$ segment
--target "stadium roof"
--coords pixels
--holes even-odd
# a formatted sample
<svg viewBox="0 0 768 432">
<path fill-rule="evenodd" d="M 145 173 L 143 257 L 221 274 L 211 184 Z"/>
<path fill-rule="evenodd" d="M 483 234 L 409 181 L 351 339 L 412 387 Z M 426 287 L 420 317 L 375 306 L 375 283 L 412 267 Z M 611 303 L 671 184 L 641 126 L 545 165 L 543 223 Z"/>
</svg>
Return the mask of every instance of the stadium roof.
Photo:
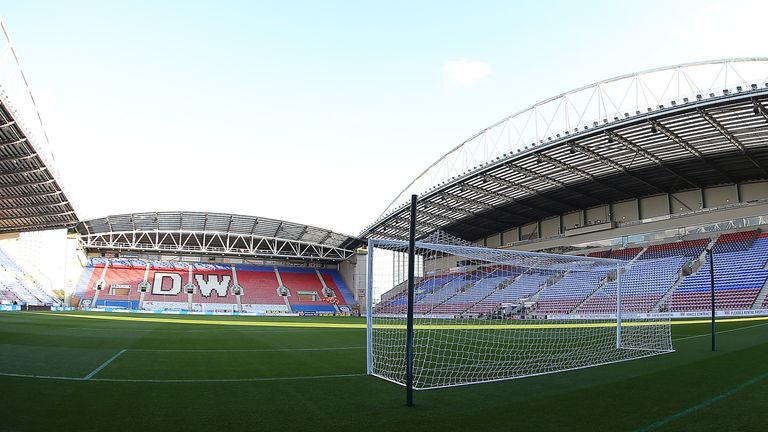
<svg viewBox="0 0 768 432">
<path fill-rule="evenodd" d="M 78 218 L 61 185 L 54 167 L 52 156 L 48 153 L 49 143 L 25 76 L 20 66 L 17 55 L 4 24 L 0 21 L 2 32 L 0 39 L 0 232 L 15 232 L 69 227 L 74 226 Z"/>
<path fill-rule="evenodd" d="M 417 235 L 422 237 L 438 229 L 464 238 L 473 239 L 570 211 L 648 195 L 768 178 L 768 58 L 747 58 L 691 63 L 630 74 L 586 86 L 548 99 L 511 116 L 480 132 L 440 158 L 406 187 L 374 223 L 363 231 L 359 237 L 405 239 L 408 231 L 408 200 L 411 193 L 419 194 Z"/>
<path fill-rule="evenodd" d="M 153 252 L 168 254 L 224 255 L 243 257 L 269 257 L 332 260 L 342 260 L 350 257 L 357 240 L 353 237 L 317 227 L 269 218 L 218 213 L 196 212 L 153 212 L 116 215 L 79 222 L 76 228 L 86 249 L 103 251 L 110 250 Z"/>
</svg>

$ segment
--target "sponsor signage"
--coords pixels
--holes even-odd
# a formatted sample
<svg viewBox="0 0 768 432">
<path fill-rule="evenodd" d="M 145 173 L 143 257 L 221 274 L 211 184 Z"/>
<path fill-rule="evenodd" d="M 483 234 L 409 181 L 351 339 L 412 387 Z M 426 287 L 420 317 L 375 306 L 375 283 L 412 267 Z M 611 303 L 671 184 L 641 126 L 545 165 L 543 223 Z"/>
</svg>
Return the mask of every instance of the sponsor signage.
<svg viewBox="0 0 768 432">
<path fill-rule="evenodd" d="M 627 313 L 622 315 L 622 320 L 643 319 L 683 318 L 711 317 L 711 311 L 691 311 L 687 312 L 671 312 L 649 313 Z M 575 314 L 571 315 L 547 315 L 546 319 L 563 320 L 586 319 L 599 320 L 616 319 L 616 314 Z M 726 310 L 716 311 L 716 316 L 719 317 L 760 316 L 764 316 L 768 315 L 768 309 L 750 309 L 748 310 Z"/>
</svg>

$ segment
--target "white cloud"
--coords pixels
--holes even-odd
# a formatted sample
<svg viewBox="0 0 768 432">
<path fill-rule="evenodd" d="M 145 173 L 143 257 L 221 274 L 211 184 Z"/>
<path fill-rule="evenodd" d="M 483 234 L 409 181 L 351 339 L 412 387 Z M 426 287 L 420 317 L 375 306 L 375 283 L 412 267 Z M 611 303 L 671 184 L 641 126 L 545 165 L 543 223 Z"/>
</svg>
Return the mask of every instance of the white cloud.
<svg viewBox="0 0 768 432">
<path fill-rule="evenodd" d="M 493 71 L 490 65 L 479 61 L 472 61 L 465 59 L 459 59 L 448 62 L 443 67 L 443 72 L 449 81 L 458 84 L 466 86 L 470 85 L 492 74 Z"/>
</svg>

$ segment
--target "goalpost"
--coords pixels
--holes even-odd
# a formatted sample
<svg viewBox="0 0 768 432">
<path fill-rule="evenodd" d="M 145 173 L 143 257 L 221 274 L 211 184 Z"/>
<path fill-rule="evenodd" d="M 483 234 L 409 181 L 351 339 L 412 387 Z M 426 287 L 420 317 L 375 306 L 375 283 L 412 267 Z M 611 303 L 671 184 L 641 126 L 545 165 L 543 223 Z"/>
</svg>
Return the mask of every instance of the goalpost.
<svg viewBox="0 0 768 432">
<path fill-rule="evenodd" d="M 513 251 L 463 245 L 415 242 L 413 257 L 414 288 L 412 346 L 413 389 L 429 389 L 520 378 L 601 365 L 672 352 L 670 320 L 646 313 L 651 309 L 664 310 L 669 284 L 662 272 L 654 272 L 652 260 L 638 262 L 599 258 Z M 408 311 L 408 242 L 370 239 L 368 249 L 367 369 L 369 374 L 403 385 L 408 381 L 407 331 Z"/>
</svg>

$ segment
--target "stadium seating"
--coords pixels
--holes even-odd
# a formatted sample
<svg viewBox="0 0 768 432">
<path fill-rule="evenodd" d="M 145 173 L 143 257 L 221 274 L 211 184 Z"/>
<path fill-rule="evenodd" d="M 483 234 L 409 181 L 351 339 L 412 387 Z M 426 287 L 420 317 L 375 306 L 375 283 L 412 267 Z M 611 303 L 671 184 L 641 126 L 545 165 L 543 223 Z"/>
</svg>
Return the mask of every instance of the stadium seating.
<svg viewBox="0 0 768 432">
<path fill-rule="evenodd" d="M 538 314 L 595 314 L 615 312 L 617 283 L 608 278 L 611 268 L 585 273 L 569 272 L 554 277 L 558 272 L 538 270 L 533 271 L 508 267 L 489 266 L 467 273 L 430 276 L 417 283 L 417 294 L 414 308 L 417 313 L 457 315 L 486 313 L 495 310 L 503 303 L 516 303 L 523 299 L 535 303 L 532 311 Z M 622 308 L 625 312 L 694 311 L 705 310 L 710 307 L 708 257 L 693 275 L 686 276 L 680 271 L 684 266 L 699 259 L 712 239 L 703 238 L 650 245 L 646 248 L 638 247 L 608 250 L 588 253 L 590 257 L 636 260 L 629 271 L 621 275 L 623 297 Z M 757 296 L 763 289 L 768 290 L 768 272 L 765 268 L 768 258 L 768 234 L 761 234 L 757 229 L 723 234 L 714 243 L 716 279 L 716 307 L 720 309 L 748 309 L 754 306 L 768 308 L 768 293 L 763 290 L 764 299 Z M 406 308 L 405 292 L 400 292 L 392 298 L 378 305 L 377 313 L 404 313 Z"/>
<path fill-rule="evenodd" d="M 594 271 L 587 275 L 569 272 L 553 278 L 554 272 L 538 271 L 527 273 L 522 269 L 505 268 L 500 272 L 489 266 L 469 273 L 430 276 L 417 283 L 415 311 L 421 313 L 456 315 L 481 314 L 496 310 L 502 303 L 516 303 L 522 300 L 535 303 L 531 312 L 538 314 L 594 314 L 615 312 L 617 282 L 608 280 L 609 269 Z M 680 270 L 686 265 L 700 259 L 712 238 L 702 238 L 656 244 L 644 248 L 638 247 L 591 252 L 586 256 L 603 257 L 635 261 L 630 270 L 622 275 L 622 309 L 626 312 L 693 311 L 709 309 L 709 286 L 708 257 L 701 266 L 695 265 L 696 272 L 688 277 Z M 748 309 L 752 307 L 768 307 L 768 271 L 765 267 L 768 257 L 768 234 L 760 234 L 759 229 L 724 234 L 718 237 L 713 247 L 715 255 L 717 309 Z M 378 305 L 377 313 L 404 313 L 406 308 L 405 292 L 402 291 L 389 300 Z"/>
<path fill-rule="evenodd" d="M 550 314 L 567 314 L 571 312 L 599 287 L 601 280 L 607 276 L 608 270 L 601 272 L 591 272 L 585 275 L 577 272 L 572 272 L 567 274 L 556 283 L 542 291 L 536 309 L 537 313 Z"/>
<path fill-rule="evenodd" d="M 76 294 L 85 306 L 112 307 L 131 309 L 142 308 L 152 310 L 160 309 L 179 310 L 189 309 L 190 295 L 185 291 L 191 275 L 194 288 L 191 297 L 192 309 L 208 311 L 236 311 L 238 300 L 231 288 L 236 281 L 242 288 L 240 302 L 244 311 L 257 312 L 339 312 L 339 306 L 346 307 L 356 302 L 336 270 L 283 267 L 270 267 L 246 265 L 231 265 L 195 263 L 151 261 L 147 270 L 147 261 L 93 258 L 83 273 Z M 102 290 L 97 292 L 95 288 L 103 273 L 105 282 Z M 139 286 L 145 279 L 151 287 L 144 293 L 140 291 Z M 278 289 L 281 281 L 287 292 L 287 296 L 281 295 Z"/>
<path fill-rule="evenodd" d="M 508 268 L 495 270 L 491 266 L 468 273 L 431 276 L 419 282 L 414 310 L 418 313 L 458 315 L 487 313 L 496 309 L 503 303 L 515 303 L 523 299 L 535 302 L 533 310 L 536 314 L 594 314 L 615 312 L 617 283 L 608 279 L 609 269 L 582 274 L 569 272 L 553 278 L 556 272 L 539 270 L 526 272 L 522 269 Z M 623 297 L 622 308 L 625 312 L 692 311 L 705 310 L 710 307 L 708 257 L 693 275 L 685 276 L 681 271 L 683 266 L 700 258 L 711 239 L 703 238 L 656 244 L 646 248 L 636 247 L 587 253 L 591 257 L 636 260 L 629 271 L 621 275 Z M 768 257 L 768 234 L 761 234 L 757 229 L 724 234 L 714 243 L 716 279 L 716 306 L 720 309 L 748 309 L 754 306 L 768 308 L 768 296 L 764 290 L 765 299 L 757 297 L 763 288 L 768 289 L 768 270 L 765 269 Z M 377 313 L 404 313 L 406 306 L 405 292 L 401 292 L 389 300 L 378 305 Z"/>
<path fill-rule="evenodd" d="M 621 276 L 622 288 L 622 310 L 626 312 L 644 313 L 650 311 L 674 285 L 678 278 L 679 272 L 684 263 L 699 256 L 710 240 L 704 239 L 664 243 L 649 246 L 639 257 L 629 271 Z M 573 312 L 586 314 L 595 313 L 614 313 L 616 309 L 617 282 L 613 281 L 607 283 L 577 307 Z M 628 249 L 612 251 L 609 257 L 626 259 L 641 252 L 641 248 Z"/>
<path fill-rule="evenodd" d="M 544 272 L 525 272 L 516 277 L 510 276 L 514 279 L 509 285 L 505 286 L 504 282 L 510 278 L 499 278 L 491 284 L 496 289 L 490 292 L 466 311 L 469 313 L 486 313 L 493 310 L 503 303 L 515 303 L 534 294 L 546 281 L 550 275 Z"/>
<path fill-rule="evenodd" d="M 0 250 L 0 303 L 10 304 L 15 302 L 19 304 L 38 305 L 59 305 L 58 299 L 41 284 L 31 276 L 22 270 L 10 257 Z"/>
<path fill-rule="evenodd" d="M 750 231 L 744 231 L 724 234 L 719 237 L 714 245 L 713 250 L 716 254 L 727 252 L 734 252 L 747 250 L 751 247 L 759 233 L 758 229 Z"/>
<path fill-rule="evenodd" d="M 620 249 L 615 249 L 610 251 L 607 258 L 627 260 L 630 260 L 636 257 L 642 250 L 639 246 L 634 248 Z"/>
<path fill-rule="evenodd" d="M 720 238 L 713 249 L 715 250 L 714 266 L 715 272 L 715 293 L 717 309 L 749 309 L 768 279 L 768 270 L 764 269 L 768 255 L 768 237 L 755 238 L 757 234 L 753 231 L 745 233 L 734 233 L 725 238 Z M 709 268 L 709 255 L 699 271 L 683 280 L 672 296 L 671 311 L 686 311 L 705 310 L 711 308 L 711 286 Z"/>
<path fill-rule="evenodd" d="M 678 277 L 678 273 L 683 264 L 691 258 L 687 256 L 655 259 L 646 259 L 637 261 L 628 272 L 621 275 L 622 291 L 622 311 L 642 313 L 647 312 L 660 301 L 662 297 L 673 285 Z M 612 313 L 616 311 L 616 295 L 618 286 L 617 282 L 613 281 L 607 283 L 592 296 L 588 298 L 576 309 L 575 313 Z M 681 250 L 689 250 L 685 248 Z"/>
<path fill-rule="evenodd" d="M 711 240 L 705 237 L 705 239 L 701 239 L 653 245 L 648 247 L 646 251 L 640 256 L 641 260 L 683 256 L 693 258 L 701 254 L 703 250 Z"/>
<path fill-rule="evenodd" d="M 334 304 L 340 305 L 344 305 L 349 297 L 345 298 L 333 278 L 327 278 L 330 274 L 323 275 L 314 269 L 300 268 L 292 268 L 288 267 L 282 268 L 277 267 L 277 271 L 280 273 L 283 284 L 292 293 L 289 299 L 292 309 L 295 311 L 335 312 Z M 328 297 L 324 293 L 324 288 L 330 289 L 333 293 L 332 297 L 336 299 L 335 303 L 331 304 L 327 301 Z M 313 294 L 301 294 L 303 293 L 315 293 Z M 338 282 L 342 281 L 339 277 Z"/>
</svg>

